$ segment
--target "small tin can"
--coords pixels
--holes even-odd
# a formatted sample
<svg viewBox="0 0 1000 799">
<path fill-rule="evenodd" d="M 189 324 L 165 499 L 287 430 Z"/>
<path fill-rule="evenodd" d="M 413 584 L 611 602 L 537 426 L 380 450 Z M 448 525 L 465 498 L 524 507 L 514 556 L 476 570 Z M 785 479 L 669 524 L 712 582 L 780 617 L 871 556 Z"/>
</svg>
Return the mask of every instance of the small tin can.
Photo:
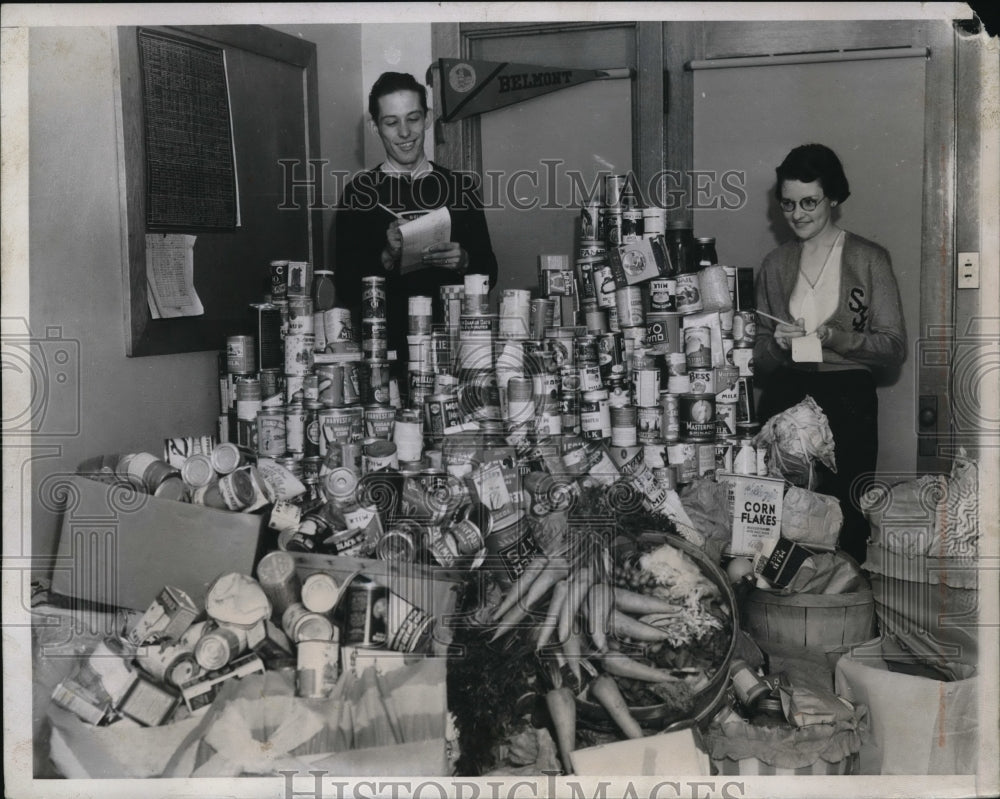
<svg viewBox="0 0 1000 799">
<path fill-rule="evenodd" d="M 323 614 L 327 613 L 335 607 L 341 589 L 332 574 L 325 572 L 313 572 L 303 581 L 301 591 L 301 602 L 308 611 Z"/>
<path fill-rule="evenodd" d="M 714 445 L 715 459 L 715 468 L 716 472 L 722 472 L 731 473 L 733 470 L 733 440 L 730 438 L 719 438 Z"/>
<path fill-rule="evenodd" d="M 283 408 L 262 408 L 257 415 L 257 455 L 272 458 L 283 456 L 286 450 L 286 416 Z"/>
<path fill-rule="evenodd" d="M 213 469 L 217 474 L 222 475 L 228 474 L 234 471 L 244 463 L 244 457 L 237 445 L 231 442 L 222 442 L 215 447 L 210 456 Z"/>
<path fill-rule="evenodd" d="M 417 295 L 408 298 L 408 314 L 409 320 L 408 331 L 410 335 L 430 335 L 433 311 L 432 306 L 432 297 Z"/>
<path fill-rule="evenodd" d="M 288 306 L 289 318 L 286 336 L 307 335 L 315 336 L 315 320 L 313 312 L 313 303 L 311 298 L 303 296 L 301 297 L 290 297 Z"/>
<path fill-rule="evenodd" d="M 289 606 L 282 615 L 282 628 L 288 637 L 297 644 L 308 640 L 329 641 L 333 639 L 336 630 L 329 618 L 319 613 L 311 612 L 301 603 L 296 603 Z"/>
<path fill-rule="evenodd" d="M 297 572 L 294 558 L 286 552 L 278 551 L 272 551 L 263 557 L 257 565 L 257 580 L 270 601 L 276 617 L 280 617 L 288 607 L 298 601 L 300 586 L 300 582 Z"/>
<path fill-rule="evenodd" d="M 255 342 L 253 337 L 245 335 L 228 336 L 226 349 L 227 355 L 227 370 L 230 375 L 251 375 L 257 371 Z"/>
<path fill-rule="evenodd" d="M 618 320 L 621 327 L 644 327 L 645 323 L 644 304 L 640 285 L 635 285 L 617 289 L 615 294 L 616 298 L 616 306 L 618 314 Z"/>
<path fill-rule="evenodd" d="M 678 395 L 667 392 L 661 392 L 660 398 L 661 416 L 661 435 L 664 441 L 673 442 L 679 440 L 680 435 L 679 406 Z"/>
<path fill-rule="evenodd" d="M 181 467 L 181 477 L 188 486 L 195 488 L 206 486 L 216 479 L 216 474 L 210 456 L 203 453 L 198 453 L 188 457 Z"/>
<path fill-rule="evenodd" d="M 771 692 L 770 686 L 755 673 L 750 668 L 747 662 L 737 658 L 730 663 L 730 676 L 734 693 L 737 699 L 747 711 L 752 711 L 763 698 Z"/>
<path fill-rule="evenodd" d="M 711 368 L 689 368 L 688 373 L 690 384 L 690 393 L 695 394 L 716 394 L 715 377 L 715 371 Z"/>
<path fill-rule="evenodd" d="M 207 671 L 213 671 L 221 668 L 240 653 L 246 646 L 245 632 L 241 640 L 236 627 L 218 625 L 199 638 L 194 648 L 194 657 L 200 667 Z"/>
<path fill-rule="evenodd" d="M 344 637 L 345 643 L 368 648 L 380 648 L 385 646 L 387 641 L 388 589 L 358 576 L 349 585 L 346 600 L 346 632 Z"/>
<path fill-rule="evenodd" d="M 622 243 L 622 238 L 623 216 L 621 209 L 609 207 L 604 211 L 604 239 L 608 247 L 616 247 Z"/>
<path fill-rule="evenodd" d="M 622 214 L 621 229 L 621 243 L 629 243 L 641 240 L 644 232 L 642 210 L 637 208 L 623 210 Z"/>
<path fill-rule="evenodd" d="M 286 406 L 285 410 L 286 430 L 286 450 L 291 453 L 304 454 L 306 447 L 306 426 L 308 415 L 304 404 L 300 403 Z"/>
<path fill-rule="evenodd" d="M 337 346 L 355 340 L 355 332 L 350 311 L 345 308 L 334 307 L 323 312 L 323 323 L 325 336 L 328 345 L 333 345 L 335 352 Z"/>
<path fill-rule="evenodd" d="M 382 560 L 404 563 L 414 561 L 418 550 L 418 543 L 422 538 L 422 528 L 418 523 L 410 519 L 403 519 L 390 526 L 376 543 L 375 552 L 376 557 Z"/>
<path fill-rule="evenodd" d="M 737 431 L 737 403 L 723 402 L 718 401 L 718 396 L 716 402 L 717 435 L 724 438 L 736 435 Z"/>
<path fill-rule="evenodd" d="M 386 405 L 389 401 L 389 390 L 390 368 L 389 360 L 371 359 L 364 362 L 365 382 L 365 395 L 362 400 L 366 404 L 373 404 Z"/>
<path fill-rule="evenodd" d="M 641 407 L 653 407 L 659 404 L 661 370 L 654 368 L 638 368 L 633 370 L 633 395 L 635 404 Z"/>
<path fill-rule="evenodd" d="M 687 369 L 710 369 L 712 365 L 712 351 L 710 329 L 707 327 L 696 326 L 684 328 L 684 350 Z"/>
<path fill-rule="evenodd" d="M 306 698 L 327 698 L 333 690 L 340 675 L 340 646 L 336 641 L 316 640 L 304 640 L 299 642 L 296 649 L 297 683 L 297 695 Z"/>
<path fill-rule="evenodd" d="M 678 397 L 681 437 L 687 441 L 713 441 L 716 434 L 715 405 L 715 395 L 699 394 L 685 394 Z"/>
<path fill-rule="evenodd" d="M 302 454 L 306 459 L 321 455 L 321 442 L 320 415 L 323 410 L 321 404 L 317 401 L 306 401 L 303 405 L 304 416 L 303 427 L 303 447 Z"/>
<path fill-rule="evenodd" d="M 593 270 L 593 277 L 595 289 L 596 303 L 599 309 L 605 310 L 616 307 L 616 293 L 618 286 L 614 278 L 613 271 L 608 264 L 599 264 Z"/>
<path fill-rule="evenodd" d="M 324 494 L 332 503 L 343 504 L 354 499 L 358 485 L 359 479 L 357 471 L 349 466 L 341 466 L 333 469 L 321 477 Z"/>
<path fill-rule="evenodd" d="M 399 464 L 396 445 L 391 441 L 383 439 L 377 439 L 365 444 L 362 459 L 362 471 L 366 474 L 387 469 L 398 469 Z"/>
<path fill-rule="evenodd" d="M 396 411 L 392 406 L 371 404 L 364 406 L 363 413 L 364 436 L 367 438 L 388 439 L 392 438 Z"/>
<path fill-rule="evenodd" d="M 675 278 L 654 278 L 648 282 L 649 304 L 651 312 L 672 312 L 677 310 L 676 304 L 677 282 Z"/>
<path fill-rule="evenodd" d="M 662 407 L 657 406 L 642 406 L 638 407 L 636 415 L 637 439 L 640 444 L 653 444 L 661 440 Z"/>
<path fill-rule="evenodd" d="M 381 276 L 364 276 L 362 280 L 362 310 L 361 315 L 363 319 L 386 320 L 386 301 L 385 278 Z"/>
<path fill-rule="evenodd" d="M 697 444 L 690 442 L 679 442 L 668 445 L 667 452 L 669 465 L 676 468 L 676 482 L 680 484 L 689 483 L 698 476 L 697 461 Z"/>
<path fill-rule="evenodd" d="M 270 262 L 269 267 L 269 271 L 272 300 L 279 300 L 286 299 L 288 295 L 287 286 L 287 275 L 289 262 L 286 260 L 275 260 Z"/>
<path fill-rule="evenodd" d="M 362 322 L 362 355 L 367 360 L 383 360 L 387 357 L 388 343 L 388 335 L 386 319 L 364 318 Z"/>
<path fill-rule="evenodd" d="M 290 334 L 284 338 L 285 348 L 285 375 L 295 375 L 303 377 L 312 370 L 314 363 L 314 334 Z"/>
<path fill-rule="evenodd" d="M 732 334 L 734 342 L 734 347 L 741 348 L 749 348 L 754 346 L 757 325 L 756 314 L 755 310 L 739 310 L 734 312 Z"/>
<path fill-rule="evenodd" d="M 691 273 L 681 272 L 677 277 L 675 304 L 677 311 L 687 314 L 701 311 L 703 307 L 703 302 L 701 297 L 700 286 L 697 273 Z"/>
</svg>

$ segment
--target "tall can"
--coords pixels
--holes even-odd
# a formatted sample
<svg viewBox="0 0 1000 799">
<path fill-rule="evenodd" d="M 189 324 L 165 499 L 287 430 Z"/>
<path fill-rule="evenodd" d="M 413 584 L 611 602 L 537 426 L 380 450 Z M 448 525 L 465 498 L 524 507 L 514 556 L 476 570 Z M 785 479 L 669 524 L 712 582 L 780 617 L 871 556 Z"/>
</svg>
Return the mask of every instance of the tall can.
<svg viewBox="0 0 1000 799">
<path fill-rule="evenodd" d="M 257 415 L 257 454 L 262 457 L 275 458 L 284 455 L 286 448 L 286 416 L 283 408 L 262 408 Z"/>
<path fill-rule="evenodd" d="M 386 301 L 385 278 L 381 276 L 364 276 L 362 280 L 362 319 L 386 319 Z"/>
<path fill-rule="evenodd" d="M 227 355 L 227 370 L 230 375 L 251 375 L 257 371 L 255 343 L 253 336 L 243 335 L 235 335 L 227 337 L 226 351 Z"/>
</svg>

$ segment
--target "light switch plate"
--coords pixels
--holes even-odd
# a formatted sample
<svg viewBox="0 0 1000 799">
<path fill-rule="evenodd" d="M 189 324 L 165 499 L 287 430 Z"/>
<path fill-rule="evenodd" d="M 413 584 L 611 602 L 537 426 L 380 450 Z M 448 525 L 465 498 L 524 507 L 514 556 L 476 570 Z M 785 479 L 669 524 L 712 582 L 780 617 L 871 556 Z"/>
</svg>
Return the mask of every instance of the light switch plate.
<svg viewBox="0 0 1000 799">
<path fill-rule="evenodd" d="M 978 289 L 980 285 L 980 264 L 978 252 L 958 253 L 957 289 Z"/>
</svg>

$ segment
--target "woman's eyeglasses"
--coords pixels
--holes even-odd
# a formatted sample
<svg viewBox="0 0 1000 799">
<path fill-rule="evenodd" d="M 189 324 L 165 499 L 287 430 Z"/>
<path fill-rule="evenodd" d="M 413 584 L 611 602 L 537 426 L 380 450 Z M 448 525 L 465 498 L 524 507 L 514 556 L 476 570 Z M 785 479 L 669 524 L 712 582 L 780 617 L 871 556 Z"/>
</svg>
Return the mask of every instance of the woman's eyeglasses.
<svg viewBox="0 0 1000 799">
<path fill-rule="evenodd" d="M 818 198 L 812 197 L 806 197 L 799 200 L 797 204 L 803 211 L 808 212 L 814 211 L 821 202 L 826 196 L 822 196 Z M 782 199 L 779 204 L 782 210 L 787 213 L 793 212 L 796 207 L 796 201 L 788 199 Z"/>
</svg>

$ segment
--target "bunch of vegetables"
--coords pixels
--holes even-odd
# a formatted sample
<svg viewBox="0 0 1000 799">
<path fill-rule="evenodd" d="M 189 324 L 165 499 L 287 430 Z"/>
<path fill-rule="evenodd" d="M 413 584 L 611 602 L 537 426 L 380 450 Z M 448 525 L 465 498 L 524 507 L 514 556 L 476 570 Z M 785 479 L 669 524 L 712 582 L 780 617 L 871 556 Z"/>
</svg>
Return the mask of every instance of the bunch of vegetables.
<svg viewBox="0 0 1000 799">
<path fill-rule="evenodd" d="M 629 706 L 668 702 L 679 708 L 689 708 L 694 695 L 708 684 L 718 660 L 718 646 L 712 646 L 716 659 L 678 665 L 671 655 L 706 634 L 718 633 L 722 646 L 730 629 L 725 620 L 729 611 L 719 600 L 718 591 L 688 556 L 666 543 L 656 550 L 617 564 L 608 545 L 582 556 L 540 554 L 533 559 L 492 609 L 486 622 L 491 642 L 498 643 L 516 631 L 527 636 L 542 664 L 550 687 L 545 697 L 565 771 L 571 772 L 569 755 L 575 746 L 577 699 L 600 704 L 624 736 L 638 739 L 644 734 Z M 662 562 L 684 562 L 690 571 L 668 566 L 665 574 Z"/>
</svg>

